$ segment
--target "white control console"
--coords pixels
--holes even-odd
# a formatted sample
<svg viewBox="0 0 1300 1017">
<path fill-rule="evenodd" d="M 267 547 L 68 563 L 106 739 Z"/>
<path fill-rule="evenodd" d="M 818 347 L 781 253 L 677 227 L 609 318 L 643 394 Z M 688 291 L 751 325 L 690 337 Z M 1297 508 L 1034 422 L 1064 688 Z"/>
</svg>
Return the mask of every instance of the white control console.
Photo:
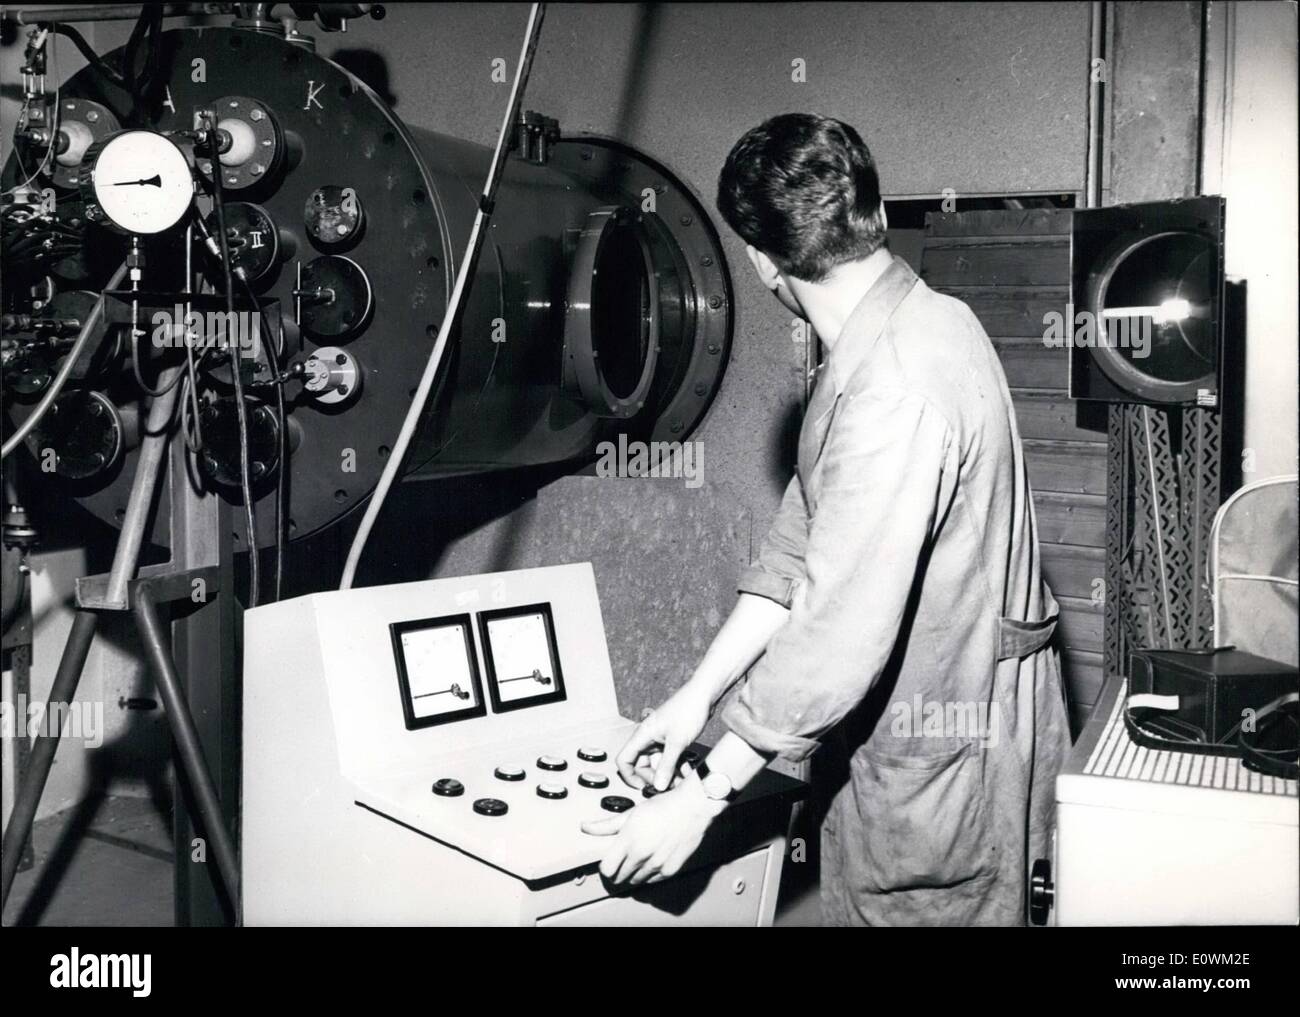
<svg viewBox="0 0 1300 1017">
<path fill-rule="evenodd" d="M 635 724 L 619 716 L 593 573 L 588 563 L 319 594 L 257 608 L 245 614 L 242 829 L 243 917 L 246 924 L 769 924 L 773 916 L 791 806 L 803 785 L 768 770 L 721 816 L 682 875 L 630 894 L 603 882 L 596 865 L 610 842 L 581 832 L 582 820 L 639 807 L 643 795 L 622 782 L 612 762 Z"/>
</svg>

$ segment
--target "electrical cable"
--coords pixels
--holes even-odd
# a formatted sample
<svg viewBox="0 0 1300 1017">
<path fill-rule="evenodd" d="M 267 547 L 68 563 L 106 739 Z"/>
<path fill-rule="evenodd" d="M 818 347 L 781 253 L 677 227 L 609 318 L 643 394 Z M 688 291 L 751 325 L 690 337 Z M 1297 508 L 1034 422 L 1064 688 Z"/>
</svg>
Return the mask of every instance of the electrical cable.
<svg viewBox="0 0 1300 1017">
<path fill-rule="evenodd" d="M 187 445 L 197 457 L 203 445 L 200 409 L 198 403 L 198 386 L 197 371 L 187 323 L 185 347 L 186 363 L 186 387 L 189 397 L 189 403 L 183 402 L 186 392 L 182 392 L 182 422 L 184 426 L 187 411 L 185 408 L 188 404 L 193 415 L 193 443 L 188 426 L 184 428 Z"/>
<path fill-rule="evenodd" d="M 482 242 L 484 227 L 491 214 L 498 184 L 503 171 L 510 137 L 516 123 L 523 90 L 536 50 L 545 3 L 532 3 L 509 101 L 468 243 L 465 258 L 461 265 L 432 351 L 388 460 L 368 504 L 348 554 L 339 589 L 351 589 L 362 553 L 385 500 L 400 470 L 402 462 L 421 418 L 427 398 L 441 366 L 450 334 L 458 318 L 469 277 L 473 271 Z"/>
<path fill-rule="evenodd" d="M 282 595 L 286 543 L 285 516 L 289 462 L 287 419 L 283 386 L 283 381 L 279 376 L 279 357 L 272 349 L 273 344 L 268 344 L 268 356 L 274 373 L 277 377 L 275 384 L 277 413 L 279 419 L 278 438 L 278 469 L 274 503 L 276 538 L 275 577 L 275 601 L 279 601 Z M 281 320 L 279 342 L 283 343 L 283 325 Z"/>
<path fill-rule="evenodd" d="M 270 327 L 263 307 L 258 302 L 255 294 L 245 274 L 241 272 L 237 274 L 250 301 L 257 307 L 262 326 L 263 342 L 276 395 L 277 431 L 277 471 L 274 501 L 275 510 L 275 559 L 274 600 L 279 602 L 282 591 L 285 554 L 285 520 L 284 513 L 288 466 L 287 419 L 283 387 L 285 380 L 280 371 L 280 356 L 284 350 L 283 321 L 281 317 L 276 339 L 272 340 Z"/>
<path fill-rule="evenodd" d="M 54 22 L 40 22 L 41 26 L 70 39 L 92 69 L 104 77 L 115 86 L 124 87 L 124 78 L 100 57 L 76 28 L 70 25 Z"/>
<path fill-rule="evenodd" d="M 0 461 L 7 457 L 41 421 L 61 392 L 103 314 L 104 306 L 104 291 L 100 295 L 84 322 L 76 340 L 67 354 L 61 367 L 37 407 L 4 443 L 0 451 Z M 104 288 L 105 291 L 115 289 L 126 275 L 127 267 L 124 262 L 112 276 Z"/>
<path fill-rule="evenodd" d="M 134 376 L 138 386 L 151 398 L 158 398 L 170 391 L 185 377 L 185 373 L 177 373 L 170 382 L 160 389 L 153 389 L 145 382 L 139 357 L 139 342 L 141 330 L 131 328 L 131 362 Z"/>
<path fill-rule="evenodd" d="M 145 34 L 147 38 L 143 66 L 138 76 L 133 75 L 132 86 L 132 107 L 129 119 L 135 121 L 148 112 L 145 108 L 146 101 L 158 78 L 160 45 L 163 17 L 162 8 L 157 6 L 146 6 L 141 15 L 141 21 L 148 19 Z"/>
<path fill-rule="evenodd" d="M 147 8 L 142 8 L 123 50 L 122 59 L 122 69 L 123 85 L 132 97 L 132 117 L 138 105 L 138 80 L 136 72 L 136 57 L 139 45 L 149 27 L 150 16 Z"/>
<path fill-rule="evenodd" d="M 255 513 L 251 489 L 249 435 L 247 412 L 244 400 L 244 390 L 238 351 L 231 349 L 227 335 L 225 348 L 229 357 L 235 395 L 240 461 L 240 486 L 244 504 L 250 567 L 249 609 L 258 606 L 260 590 L 260 574 Z M 213 199 L 217 222 L 218 242 L 222 265 L 228 323 L 234 321 L 234 290 L 231 258 L 226 227 L 220 156 L 214 122 L 208 117 L 212 163 Z"/>
</svg>

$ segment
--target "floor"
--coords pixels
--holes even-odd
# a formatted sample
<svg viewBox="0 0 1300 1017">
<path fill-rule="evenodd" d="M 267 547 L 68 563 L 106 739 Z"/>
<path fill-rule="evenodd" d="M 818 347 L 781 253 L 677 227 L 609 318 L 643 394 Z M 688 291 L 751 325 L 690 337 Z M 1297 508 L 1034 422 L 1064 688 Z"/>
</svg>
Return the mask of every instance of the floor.
<svg viewBox="0 0 1300 1017">
<path fill-rule="evenodd" d="M 3 918 L 3 925 L 90 926 L 168 926 L 173 923 L 172 850 L 169 819 L 164 810 L 148 798 L 108 797 L 93 800 L 36 823 L 33 830 L 34 866 L 18 873 Z M 779 927 L 817 925 L 819 917 L 815 871 L 808 862 L 787 864 L 776 922 Z"/>
<path fill-rule="evenodd" d="M 148 798 L 110 797 L 89 800 L 83 804 L 37 822 L 33 828 L 34 866 L 18 873 L 3 915 L 3 925 L 94 926 L 165 926 L 173 923 L 172 846 L 168 817 Z"/>
</svg>

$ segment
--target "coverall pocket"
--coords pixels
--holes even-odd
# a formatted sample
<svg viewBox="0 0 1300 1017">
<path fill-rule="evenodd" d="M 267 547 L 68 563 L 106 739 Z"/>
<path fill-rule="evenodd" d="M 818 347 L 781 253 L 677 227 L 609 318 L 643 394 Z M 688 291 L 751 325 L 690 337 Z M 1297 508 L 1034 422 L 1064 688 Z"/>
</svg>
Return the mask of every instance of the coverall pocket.
<svg viewBox="0 0 1300 1017">
<path fill-rule="evenodd" d="M 995 874 L 992 839 L 986 829 L 986 814 L 977 745 L 968 744 L 939 754 L 895 755 L 862 748 L 852 760 L 858 812 L 862 823 L 859 880 L 865 890 L 878 892 L 951 887 Z"/>
</svg>

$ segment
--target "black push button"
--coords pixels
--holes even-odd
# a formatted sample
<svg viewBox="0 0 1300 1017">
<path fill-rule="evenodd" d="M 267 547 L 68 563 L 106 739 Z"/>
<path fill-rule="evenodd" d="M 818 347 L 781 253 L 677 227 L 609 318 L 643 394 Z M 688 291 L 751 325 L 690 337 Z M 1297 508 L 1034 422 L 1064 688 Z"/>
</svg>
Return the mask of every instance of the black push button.
<svg viewBox="0 0 1300 1017">
<path fill-rule="evenodd" d="M 508 809 L 507 803 L 498 799 L 490 798 L 483 798 L 475 801 L 473 805 L 474 811 L 479 814 L 492 817 L 501 816 L 507 813 Z"/>
<path fill-rule="evenodd" d="M 612 795 L 601 798 L 601 804 L 602 808 L 608 811 L 616 813 L 624 812 L 632 808 L 635 804 L 632 799 L 618 795 Z"/>
<path fill-rule="evenodd" d="M 464 794 L 465 788 L 461 782 L 452 778 L 441 778 L 432 784 L 432 792 L 436 795 L 447 797 L 456 797 Z"/>
</svg>

